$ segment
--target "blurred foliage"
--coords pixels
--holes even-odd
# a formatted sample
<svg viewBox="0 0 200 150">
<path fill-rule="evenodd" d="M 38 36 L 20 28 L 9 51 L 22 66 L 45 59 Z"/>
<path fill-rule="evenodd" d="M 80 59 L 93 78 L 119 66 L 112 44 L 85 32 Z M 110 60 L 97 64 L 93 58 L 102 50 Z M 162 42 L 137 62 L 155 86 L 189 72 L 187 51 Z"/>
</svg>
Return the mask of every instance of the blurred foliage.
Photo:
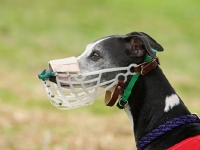
<svg viewBox="0 0 200 150">
<path fill-rule="evenodd" d="M 104 107 L 102 96 L 97 100 L 93 106 L 67 112 L 58 111 L 50 105 L 44 93 L 37 76 L 40 71 L 47 67 L 47 62 L 52 59 L 62 58 L 74 55 L 77 56 L 83 52 L 87 44 L 101 37 L 114 34 L 125 34 L 134 31 L 142 31 L 147 33 L 157 40 L 166 50 L 162 53 L 158 53 L 161 62 L 161 66 L 166 75 L 174 87 L 191 111 L 200 112 L 199 108 L 200 104 L 200 81 L 199 77 L 200 71 L 199 65 L 200 49 L 200 43 L 199 39 L 200 33 L 199 29 L 200 25 L 200 1 L 182 0 L 165 1 L 151 0 L 146 1 L 136 0 L 70 0 L 56 0 L 58 1 L 40 0 L 31 1 L 23 0 L 0 0 L 0 72 L 1 76 L 0 81 L 0 112 L 5 115 L 2 118 L 12 122 L 12 118 L 6 116 L 11 115 L 18 110 L 23 110 L 31 117 L 31 113 L 38 111 L 40 115 L 49 112 L 60 113 L 61 117 L 67 114 L 75 115 L 84 112 L 91 112 L 95 115 L 106 117 L 110 117 L 120 113 L 118 109 Z M 0 125 L 1 134 L 5 144 L 0 144 L 11 149 L 16 149 L 15 142 L 8 142 L 9 133 L 17 138 L 26 126 L 26 121 L 19 124 L 11 123 L 10 129 Z M 41 149 L 37 140 L 34 141 L 36 146 L 31 149 Z M 44 131 L 44 126 L 42 126 L 40 131 Z M 96 149 L 105 149 L 101 147 Z M 117 149 L 115 147 L 110 149 Z"/>
</svg>

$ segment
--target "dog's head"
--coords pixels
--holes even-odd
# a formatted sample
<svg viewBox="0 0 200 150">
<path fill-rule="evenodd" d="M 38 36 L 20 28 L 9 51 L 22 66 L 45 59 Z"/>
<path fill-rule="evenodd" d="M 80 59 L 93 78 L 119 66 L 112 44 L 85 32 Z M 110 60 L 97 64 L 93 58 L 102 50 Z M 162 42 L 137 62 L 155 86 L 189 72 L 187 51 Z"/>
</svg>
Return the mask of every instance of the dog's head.
<svg viewBox="0 0 200 150">
<path fill-rule="evenodd" d="M 124 35 L 114 35 L 105 37 L 97 40 L 87 45 L 86 49 L 77 59 L 80 68 L 80 72 L 81 74 L 95 71 L 105 69 L 122 67 L 126 67 L 130 65 L 131 64 L 139 64 L 143 62 L 147 55 L 151 55 L 154 59 L 156 56 L 152 49 L 154 49 L 158 51 L 163 51 L 163 47 L 159 44 L 151 37 L 145 33 L 141 32 L 131 32 L 131 33 Z M 115 72 L 102 74 L 101 81 L 102 82 L 113 79 L 116 75 L 120 73 L 119 71 L 115 71 Z M 88 76 L 84 79 L 86 80 L 90 80 L 97 77 L 94 75 L 92 76 Z M 51 81 L 56 82 L 55 77 L 51 77 L 50 79 Z"/>
<path fill-rule="evenodd" d="M 115 86 L 117 85 L 118 79 L 123 80 L 123 82 L 128 83 L 127 80 L 129 78 L 134 74 L 131 70 L 135 64 L 139 64 L 143 62 L 148 54 L 149 55 L 154 58 L 156 57 L 155 52 L 154 54 L 153 49 L 159 51 L 163 51 L 162 46 L 156 42 L 153 38 L 146 34 L 141 32 L 134 32 L 124 35 L 114 35 L 105 37 L 95 41 L 87 45 L 86 49 L 79 57 L 71 59 L 68 57 L 64 64 L 62 59 L 61 63 L 58 59 L 57 63 L 58 71 L 54 70 L 56 74 L 52 73 L 52 68 L 43 71 L 38 77 L 43 80 L 43 85 L 47 94 L 50 99 L 51 103 L 55 106 L 61 109 L 68 109 L 75 108 L 92 104 L 97 97 L 107 91 L 112 91 Z M 69 72 L 74 69 L 72 63 L 77 64 L 78 72 Z M 59 72 L 60 68 L 59 63 L 64 67 L 65 72 Z M 44 79 L 48 79 L 55 83 L 50 83 L 49 81 Z M 98 89 L 104 86 L 103 90 Z"/>
<path fill-rule="evenodd" d="M 109 68 L 124 67 L 128 66 L 133 63 L 138 64 L 143 62 L 147 54 L 155 58 L 156 56 L 152 49 L 152 48 L 158 51 L 163 51 L 163 49 L 161 45 L 156 42 L 153 38 L 146 34 L 142 32 L 134 32 L 124 35 L 114 35 L 105 37 L 95 41 L 94 42 L 87 45 L 86 49 L 77 59 L 80 67 L 81 73 L 85 73 L 93 71 L 105 69 Z M 109 80 L 115 77 L 118 72 L 114 72 L 116 73 L 108 73 L 103 75 L 102 77 L 102 81 Z"/>
</svg>

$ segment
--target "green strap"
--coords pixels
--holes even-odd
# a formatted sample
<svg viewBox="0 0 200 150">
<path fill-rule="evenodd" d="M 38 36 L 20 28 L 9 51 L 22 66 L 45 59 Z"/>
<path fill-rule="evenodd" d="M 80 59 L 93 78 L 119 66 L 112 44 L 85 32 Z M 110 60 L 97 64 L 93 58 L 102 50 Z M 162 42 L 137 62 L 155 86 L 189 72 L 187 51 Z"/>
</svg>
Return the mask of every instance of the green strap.
<svg viewBox="0 0 200 150">
<path fill-rule="evenodd" d="M 45 69 L 46 70 L 44 70 L 39 74 L 38 75 L 39 79 L 42 79 L 44 82 L 47 78 L 48 79 L 53 76 L 55 76 L 54 73 L 55 72 L 49 71 Z"/>
<path fill-rule="evenodd" d="M 137 73 L 136 74 L 132 76 L 131 80 L 128 85 L 126 89 L 125 90 L 123 95 L 119 101 L 121 101 L 125 104 L 126 104 L 130 95 L 132 91 L 132 89 L 136 82 L 141 73 L 139 72 Z M 117 106 L 119 109 L 123 109 L 124 107 L 119 104 L 120 102 L 119 103 L 118 101 Z"/>
<path fill-rule="evenodd" d="M 132 76 L 131 80 L 125 90 L 123 95 L 119 101 L 121 101 L 125 104 L 126 104 L 130 95 L 132 91 L 132 89 L 134 86 L 137 80 L 141 73 L 140 72 L 136 73 L 136 74 Z M 152 57 L 148 55 L 147 55 L 144 61 L 145 62 L 150 62 L 152 59 Z M 124 107 L 119 104 L 121 102 L 118 102 L 117 106 L 119 109 L 123 109 Z M 156 50 L 152 49 L 155 53 L 156 53 Z"/>
</svg>

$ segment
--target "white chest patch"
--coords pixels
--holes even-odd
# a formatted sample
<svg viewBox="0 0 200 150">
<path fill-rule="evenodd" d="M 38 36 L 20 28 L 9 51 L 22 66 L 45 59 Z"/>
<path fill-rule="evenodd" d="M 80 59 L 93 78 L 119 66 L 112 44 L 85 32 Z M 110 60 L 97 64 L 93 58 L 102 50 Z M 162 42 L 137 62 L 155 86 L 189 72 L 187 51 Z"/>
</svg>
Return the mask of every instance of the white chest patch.
<svg viewBox="0 0 200 150">
<path fill-rule="evenodd" d="M 132 116 L 129 104 L 125 106 L 124 109 L 128 117 L 132 127 L 134 128 L 133 116 Z"/>
<path fill-rule="evenodd" d="M 175 94 L 170 95 L 172 96 L 167 96 L 165 100 L 165 105 L 164 112 L 167 112 L 175 106 L 179 105 L 180 101 L 179 97 Z"/>
</svg>

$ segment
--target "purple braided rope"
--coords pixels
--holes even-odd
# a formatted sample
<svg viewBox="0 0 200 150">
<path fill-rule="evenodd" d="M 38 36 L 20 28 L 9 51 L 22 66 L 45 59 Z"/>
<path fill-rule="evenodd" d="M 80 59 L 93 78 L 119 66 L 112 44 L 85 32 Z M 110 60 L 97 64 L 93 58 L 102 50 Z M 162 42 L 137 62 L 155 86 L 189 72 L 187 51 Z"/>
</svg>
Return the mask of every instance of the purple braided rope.
<svg viewBox="0 0 200 150">
<path fill-rule="evenodd" d="M 137 145 L 138 150 L 142 150 L 144 148 L 154 140 L 159 137 L 163 135 L 167 132 L 170 131 L 175 128 L 179 126 L 191 123 L 200 123 L 200 120 L 198 116 L 196 115 L 184 115 L 186 116 L 177 117 L 179 118 L 174 118 L 171 120 L 166 122 L 166 123 L 159 126 L 155 129 L 151 131 L 151 132 L 147 134 L 138 141 L 136 147 Z"/>
</svg>

